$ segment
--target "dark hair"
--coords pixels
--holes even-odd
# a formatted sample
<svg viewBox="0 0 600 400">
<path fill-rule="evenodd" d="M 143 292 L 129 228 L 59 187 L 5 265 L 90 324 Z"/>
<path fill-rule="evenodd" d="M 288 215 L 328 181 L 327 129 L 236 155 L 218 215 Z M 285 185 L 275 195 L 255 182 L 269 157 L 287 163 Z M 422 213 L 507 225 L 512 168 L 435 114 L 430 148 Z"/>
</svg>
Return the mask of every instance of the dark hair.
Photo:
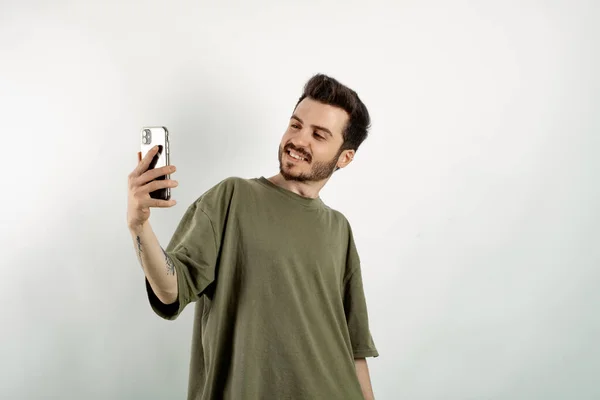
<svg viewBox="0 0 600 400">
<path fill-rule="evenodd" d="M 360 99 L 355 91 L 342 84 L 333 78 L 323 74 L 316 74 L 305 84 L 303 93 L 296 104 L 296 108 L 300 102 L 307 97 L 328 105 L 339 107 L 347 112 L 349 116 L 348 122 L 342 133 L 344 140 L 339 152 L 351 149 L 356 151 L 363 141 L 367 138 L 370 125 L 370 117 L 367 108 Z"/>
</svg>

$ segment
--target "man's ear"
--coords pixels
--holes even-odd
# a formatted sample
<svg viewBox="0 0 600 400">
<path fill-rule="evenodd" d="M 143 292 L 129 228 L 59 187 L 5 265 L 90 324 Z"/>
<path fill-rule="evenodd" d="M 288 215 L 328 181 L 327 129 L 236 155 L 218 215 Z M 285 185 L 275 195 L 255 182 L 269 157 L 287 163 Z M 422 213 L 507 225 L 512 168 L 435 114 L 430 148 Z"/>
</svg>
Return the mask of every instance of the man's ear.
<svg viewBox="0 0 600 400">
<path fill-rule="evenodd" d="M 339 158 L 339 160 L 337 165 L 339 168 L 343 168 L 350 164 L 351 163 L 353 159 L 355 154 L 355 150 L 347 150 L 343 151 Z"/>
</svg>

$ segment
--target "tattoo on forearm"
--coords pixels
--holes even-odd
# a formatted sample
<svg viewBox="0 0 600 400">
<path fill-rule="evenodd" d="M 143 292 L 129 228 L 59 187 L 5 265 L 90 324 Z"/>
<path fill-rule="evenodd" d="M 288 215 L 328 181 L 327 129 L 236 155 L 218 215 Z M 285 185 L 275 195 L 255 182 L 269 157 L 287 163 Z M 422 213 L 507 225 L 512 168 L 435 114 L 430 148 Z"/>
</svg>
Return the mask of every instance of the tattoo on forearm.
<svg viewBox="0 0 600 400">
<path fill-rule="evenodd" d="M 142 263 L 142 259 L 141 255 L 142 251 L 141 246 L 141 239 L 139 235 L 137 237 L 136 235 L 137 249 L 137 255 L 140 262 L 141 263 Z"/>
<path fill-rule="evenodd" d="M 165 257 L 167 273 L 167 275 L 175 275 L 175 269 L 173 261 L 169 258 L 164 249 L 161 248 Z"/>
</svg>

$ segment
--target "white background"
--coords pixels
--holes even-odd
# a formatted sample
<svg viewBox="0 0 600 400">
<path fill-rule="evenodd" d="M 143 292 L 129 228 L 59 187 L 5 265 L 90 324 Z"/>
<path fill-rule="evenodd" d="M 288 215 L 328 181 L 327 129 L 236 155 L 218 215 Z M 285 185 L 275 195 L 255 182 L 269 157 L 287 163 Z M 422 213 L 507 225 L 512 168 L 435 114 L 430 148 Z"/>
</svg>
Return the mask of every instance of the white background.
<svg viewBox="0 0 600 400">
<path fill-rule="evenodd" d="M 151 221 L 161 243 L 166 245 L 186 207 L 207 189 L 228 176 L 270 176 L 278 172 L 277 149 L 292 110 L 306 80 L 318 72 L 329 74 L 357 91 L 371 112 L 373 129 L 349 167 L 336 173 L 320 194 L 328 205 L 343 212 L 352 224 L 362 262 L 372 333 L 381 355 L 368 360 L 376 399 L 445 400 L 600 399 L 600 232 L 599 3 L 594 1 L 372 1 L 306 2 L 28 1 L 2 0 L 0 12 L 0 107 L 2 144 L 1 259 L 0 398 L 11 399 L 184 399 L 187 388 L 193 306 L 174 323 L 159 319 L 148 305 L 143 278 L 126 224 L 127 175 L 136 166 L 140 127 L 165 124 L 172 133 L 172 161 L 177 167 L 176 208 L 153 211 Z"/>
</svg>

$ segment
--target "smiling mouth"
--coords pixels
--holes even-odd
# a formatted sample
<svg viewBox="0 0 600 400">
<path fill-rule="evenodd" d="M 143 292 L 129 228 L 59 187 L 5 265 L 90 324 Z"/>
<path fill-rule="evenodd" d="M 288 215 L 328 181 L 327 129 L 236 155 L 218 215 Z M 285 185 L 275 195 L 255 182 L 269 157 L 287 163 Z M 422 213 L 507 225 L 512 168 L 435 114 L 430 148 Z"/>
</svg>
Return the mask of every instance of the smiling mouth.
<svg viewBox="0 0 600 400">
<path fill-rule="evenodd" d="M 288 157 L 289 158 L 294 161 L 297 162 L 301 162 L 303 161 L 307 162 L 307 157 L 297 158 L 291 154 L 290 150 L 287 150 L 286 153 Z"/>
</svg>

